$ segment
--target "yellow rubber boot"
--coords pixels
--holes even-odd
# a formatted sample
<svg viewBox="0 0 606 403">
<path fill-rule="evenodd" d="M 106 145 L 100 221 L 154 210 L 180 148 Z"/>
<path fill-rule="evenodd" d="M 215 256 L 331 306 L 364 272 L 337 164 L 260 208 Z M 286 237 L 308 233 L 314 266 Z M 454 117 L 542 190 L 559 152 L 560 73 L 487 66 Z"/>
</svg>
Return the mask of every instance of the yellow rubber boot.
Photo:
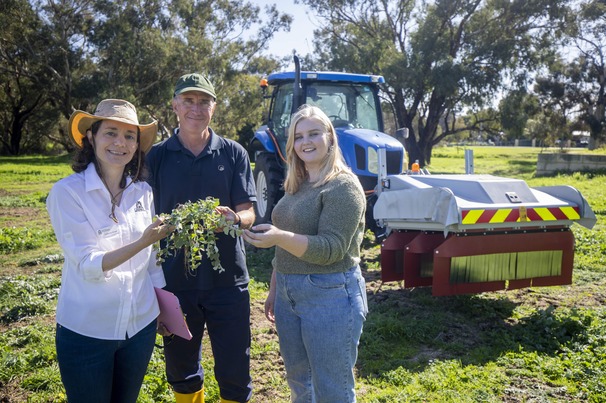
<svg viewBox="0 0 606 403">
<path fill-rule="evenodd" d="M 183 394 L 176 392 L 174 392 L 175 398 L 176 403 L 204 403 L 204 388 L 199 391 L 191 394 Z"/>
</svg>

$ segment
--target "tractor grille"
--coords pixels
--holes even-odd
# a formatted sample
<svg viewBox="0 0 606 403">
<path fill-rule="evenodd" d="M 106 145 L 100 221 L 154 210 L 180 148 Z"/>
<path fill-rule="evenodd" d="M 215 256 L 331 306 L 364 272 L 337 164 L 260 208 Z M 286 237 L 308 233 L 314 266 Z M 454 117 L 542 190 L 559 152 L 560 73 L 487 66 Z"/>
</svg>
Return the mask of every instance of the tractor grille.
<svg viewBox="0 0 606 403">
<path fill-rule="evenodd" d="M 403 159 L 402 151 L 389 151 L 389 149 L 386 153 L 387 165 L 387 175 L 394 175 L 399 174 L 403 171 L 401 166 Z M 368 161 L 367 150 L 363 147 L 357 144 L 355 145 L 356 167 L 357 169 L 363 171 L 368 171 Z"/>
</svg>

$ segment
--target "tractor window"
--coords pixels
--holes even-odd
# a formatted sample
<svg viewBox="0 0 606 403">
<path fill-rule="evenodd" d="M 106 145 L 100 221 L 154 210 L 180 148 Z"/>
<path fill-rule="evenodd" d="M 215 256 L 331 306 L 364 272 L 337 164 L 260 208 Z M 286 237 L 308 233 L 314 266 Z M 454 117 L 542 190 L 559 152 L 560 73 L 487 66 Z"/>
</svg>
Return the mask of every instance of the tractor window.
<svg viewBox="0 0 606 403">
<path fill-rule="evenodd" d="M 274 101 L 274 110 L 273 108 L 271 119 L 274 124 L 274 129 L 276 134 L 279 138 L 286 139 L 288 127 L 290 123 L 293 98 L 293 92 L 292 85 L 286 85 L 279 88 L 278 94 Z"/>
<path fill-rule="evenodd" d="M 336 127 L 340 121 L 346 126 L 349 122 L 349 118 L 350 114 L 347 107 L 347 95 L 343 92 L 348 88 L 340 85 L 333 85 L 317 83 L 313 83 L 307 89 L 307 94 L 306 103 L 317 106 L 327 114 Z"/>
<path fill-rule="evenodd" d="M 362 84 L 342 83 L 343 84 L 333 83 L 328 84 L 322 83 L 313 83 L 307 85 L 307 93 L 306 102 L 319 107 L 329 116 L 335 127 L 352 127 L 379 130 L 378 118 L 374 94 L 370 86 Z"/>
<path fill-rule="evenodd" d="M 357 122 L 360 127 L 373 130 L 380 131 L 381 129 L 379 126 L 377 118 L 377 111 L 375 99 L 373 91 L 368 86 L 362 86 L 356 97 L 356 104 L 355 102 L 356 110 Z"/>
</svg>

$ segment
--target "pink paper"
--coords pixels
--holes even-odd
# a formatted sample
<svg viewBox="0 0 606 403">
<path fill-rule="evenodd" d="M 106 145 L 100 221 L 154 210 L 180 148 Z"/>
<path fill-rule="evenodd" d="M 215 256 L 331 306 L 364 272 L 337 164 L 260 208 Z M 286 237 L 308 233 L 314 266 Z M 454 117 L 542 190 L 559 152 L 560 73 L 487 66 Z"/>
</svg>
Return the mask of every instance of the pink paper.
<svg viewBox="0 0 606 403">
<path fill-rule="evenodd" d="M 188 327 L 178 299 L 173 293 L 159 288 L 155 288 L 156 294 L 160 309 L 160 314 L 158 318 L 158 321 L 164 324 L 168 331 L 187 340 L 191 340 L 192 335 Z"/>
</svg>

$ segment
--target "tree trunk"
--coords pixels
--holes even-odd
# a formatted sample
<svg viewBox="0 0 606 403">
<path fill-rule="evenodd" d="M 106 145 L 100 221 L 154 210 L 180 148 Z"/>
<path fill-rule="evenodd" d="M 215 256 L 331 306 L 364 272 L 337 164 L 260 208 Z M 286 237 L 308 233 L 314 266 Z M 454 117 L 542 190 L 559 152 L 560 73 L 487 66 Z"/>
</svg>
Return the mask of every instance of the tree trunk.
<svg viewBox="0 0 606 403">
<path fill-rule="evenodd" d="M 22 137 L 24 121 L 23 116 L 17 109 L 13 109 L 13 117 L 14 117 L 9 135 L 9 145 L 8 150 L 11 155 L 19 155 L 20 151 L 20 146 Z"/>
</svg>

